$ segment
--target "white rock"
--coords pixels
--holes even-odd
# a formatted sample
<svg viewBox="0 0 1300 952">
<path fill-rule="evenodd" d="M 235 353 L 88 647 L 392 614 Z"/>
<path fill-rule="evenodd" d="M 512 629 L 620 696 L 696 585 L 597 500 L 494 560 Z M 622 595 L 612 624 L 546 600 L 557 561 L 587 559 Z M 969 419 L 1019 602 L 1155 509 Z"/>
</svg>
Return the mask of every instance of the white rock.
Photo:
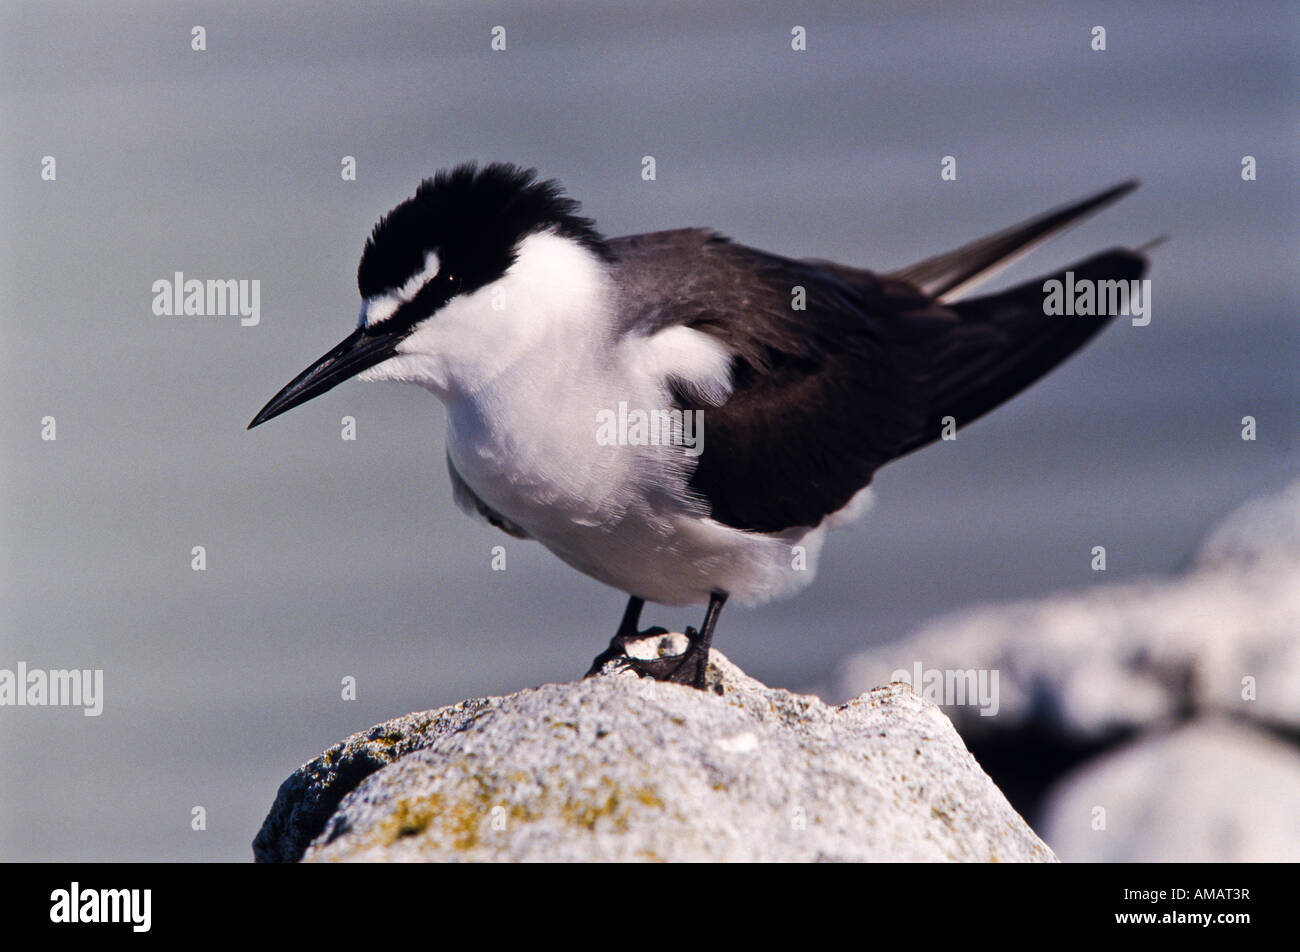
<svg viewBox="0 0 1300 952">
<path fill-rule="evenodd" d="M 1278 494 L 1249 502 L 1230 515 L 1204 542 L 1197 557 L 1198 564 L 1204 567 L 1246 569 L 1262 562 L 1300 562 L 1300 480 Z"/>
<path fill-rule="evenodd" d="M 941 618 L 903 641 L 857 654 L 842 666 L 840 697 L 855 693 L 919 662 L 926 668 L 997 671 L 999 692 L 997 716 L 984 717 L 974 705 L 944 707 L 969 742 L 993 733 L 1015 731 L 1032 724 L 1074 741 L 1086 742 L 1177 720 L 1192 712 L 1222 712 L 1293 730 L 1300 727 L 1300 491 L 1299 482 L 1277 496 L 1247 504 L 1210 536 L 1195 569 L 1180 577 L 1111 585 L 1004 605 L 981 606 Z"/>
<path fill-rule="evenodd" d="M 1189 723 L 1171 733 L 1151 735 L 1096 759 L 1063 780 L 1047 801 L 1039 829 L 1065 862 L 1295 862 L 1300 860 L 1300 751 L 1257 729 L 1216 719 Z M 1104 829 L 1095 828 L 1104 817 Z"/>
<path fill-rule="evenodd" d="M 296 772 L 283 786 L 254 848 L 260 860 L 632 860 L 891 860 L 1050 861 L 1054 858 L 973 760 L 942 711 L 900 684 L 876 689 L 838 708 L 753 681 L 715 652 L 710 661 L 711 692 L 640 679 L 628 672 L 542 687 L 402 718 L 354 736 Z"/>
</svg>

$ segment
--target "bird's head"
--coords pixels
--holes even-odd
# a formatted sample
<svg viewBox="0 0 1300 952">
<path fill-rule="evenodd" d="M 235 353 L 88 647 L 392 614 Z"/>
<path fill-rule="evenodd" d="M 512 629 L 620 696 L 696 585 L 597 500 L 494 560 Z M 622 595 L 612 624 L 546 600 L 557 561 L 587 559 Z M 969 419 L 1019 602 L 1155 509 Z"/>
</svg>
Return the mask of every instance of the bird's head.
<svg viewBox="0 0 1300 952">
<path fill-rule="evenodd" d="M 572 309 L 574 295 L 600 282 L 600 261 L 610 255 L 604 240 L 555 182 L 538 180 L 535 171 L 501 163 L 479 168 L 470 163 L 438 174 L 380 220 L 366 243 L 357 274 L 362 302 L 357 329 L 277 393 L 248 425 L 250 429 L 352 378 L 420 383 L 444 398 L 479 386 L 499 373 Z"/>
</svg>

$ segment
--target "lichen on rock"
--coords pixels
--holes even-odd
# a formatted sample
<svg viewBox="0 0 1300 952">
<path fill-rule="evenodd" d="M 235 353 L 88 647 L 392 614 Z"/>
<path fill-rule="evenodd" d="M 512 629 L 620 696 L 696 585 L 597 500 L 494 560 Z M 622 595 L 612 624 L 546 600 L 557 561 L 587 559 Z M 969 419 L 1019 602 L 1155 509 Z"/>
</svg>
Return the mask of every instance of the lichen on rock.
<svg viewBox="0 0 1300 952">
<path fill-rule="evenodd" d="M 708 692 L 641 678 L 612 664 L 597 678 L 540 687 L 399 718 L 355 735 L 299 769 L 284 783 L 253 848 L 261 861 L 530 861 L 885 860 L 1050 861 L 1055 858 L 1008 803 L 971 756 L 942 711 L 900 683 L 873 690 L 841 706 L 761 685 L 714 651 Z"/>
</svg>

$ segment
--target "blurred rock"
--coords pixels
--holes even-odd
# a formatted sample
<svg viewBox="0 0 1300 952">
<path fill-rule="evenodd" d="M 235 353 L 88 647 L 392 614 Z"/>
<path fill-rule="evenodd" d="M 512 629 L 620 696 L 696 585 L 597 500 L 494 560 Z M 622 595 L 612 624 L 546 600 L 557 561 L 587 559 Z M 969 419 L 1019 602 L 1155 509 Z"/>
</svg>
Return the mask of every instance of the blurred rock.
<svg viewBox="0 0 1300 952">
<path fill-rule="evenodd" d="M 1300 859 L 1300 750 L 1253 728 L 1215 719 L 1197 720 L 1170 733 L 1147 736 L 1092 761 L 1064 779 L 1048 797 L 1040 829 L 1065 862 L 1295 862 Z M 1104 829 L 1097 829 L 1099 810 L 1104 810 Z"/>
<path fill-rule="evenodd" d="M 1053 861 L 1054 857 L 981 770 L 941 711 L 900 684 L 877 689 L 839 707 L 762 685 L 713 652 L 708 692 L 651 681 L 608 667 L 600 677 L 473 701 L 389 721 L 338 744 L 286 780 L 253 847 L 260 861 L 625 860 L 898 860 Z"/>
<path fill-rule="evenodd" d="M 1225 712 L 1286 731 L 1300 731 L 1300 482 L 1278 495 L 1246 505 L 1209 536 L 1193 570 L 1177 578 L 1110 585 L 1018 603 L 977 607 L 936 621 L 905 640 L 857 654 L 843 666 L 840 688 L 843 697 L 890 679 L 897 669 L 973 670 L 999 673 L 997 715 L 985 717 L 974 704 L 944 706 L 966 741 L 1029 728 L 1069 743 L 1096 744 L 1154 725 L 1174 723 L 1195 713 Z"/>
<path fill-rule="evenodd" d="M 1202 546 L 1197 559 L 1198 565 L 1208 568 L 1222 568 L 1230 570 L 1248 570 L 1259 565 L 1277 564 L 1283 567 L 1300 563 L 1300 480 L 1276 495 L 1255 500 L 1240 507 L 1212 532 Z"/>
<path fill-rule="evenodd" d="M 923 678 L 969 671 L 997 687 L 982 704 L 950 694 L 939 699 L 973 753 L 1023 815 L 1039 824 L 1064 859 L 1169 859 L 1300 858 L 1300 783 L 1300 482 L 1275 496 L 1245 504 L 1207 537 L 1190 571 L 1174 578 L 1108 585 L 1011 604 L 982 606 L 937 620 L 903 641 L 857 654 L 843 666 L 840 691 L 849 693 L 919 668 Z M 1106 834 L 1091 831 L 1089 810 L 1104 805 L 1111 820 Z"/>
</svg>

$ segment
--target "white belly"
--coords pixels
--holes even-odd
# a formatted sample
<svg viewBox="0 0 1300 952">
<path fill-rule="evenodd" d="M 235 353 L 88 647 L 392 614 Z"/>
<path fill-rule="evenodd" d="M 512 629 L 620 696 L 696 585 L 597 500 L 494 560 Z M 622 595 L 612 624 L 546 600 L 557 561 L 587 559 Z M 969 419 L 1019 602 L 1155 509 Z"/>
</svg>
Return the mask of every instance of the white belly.
<svg viewBox="0 0 1300 952">
<path fill-rule="evenodd" d="M 812 581 L 824 531 L 802 529 L 776 536 L 735 530 L 709 519 L 687 498 L 681 451 L 657 446 L 601 446 L 596 439 L 596 410 L 618 403 L 587 388 L 549 396 L 548 400 L 522 399 L 518 393 L 482 395 L 448 405 L 448 453 L 459 474 L 482 501 L 522 529 L 575 569 L 620 590 L 664 605 L 706 604 L 712 591 L 720 590 L 748 605 L 791 593 Z"/>
</svg>

